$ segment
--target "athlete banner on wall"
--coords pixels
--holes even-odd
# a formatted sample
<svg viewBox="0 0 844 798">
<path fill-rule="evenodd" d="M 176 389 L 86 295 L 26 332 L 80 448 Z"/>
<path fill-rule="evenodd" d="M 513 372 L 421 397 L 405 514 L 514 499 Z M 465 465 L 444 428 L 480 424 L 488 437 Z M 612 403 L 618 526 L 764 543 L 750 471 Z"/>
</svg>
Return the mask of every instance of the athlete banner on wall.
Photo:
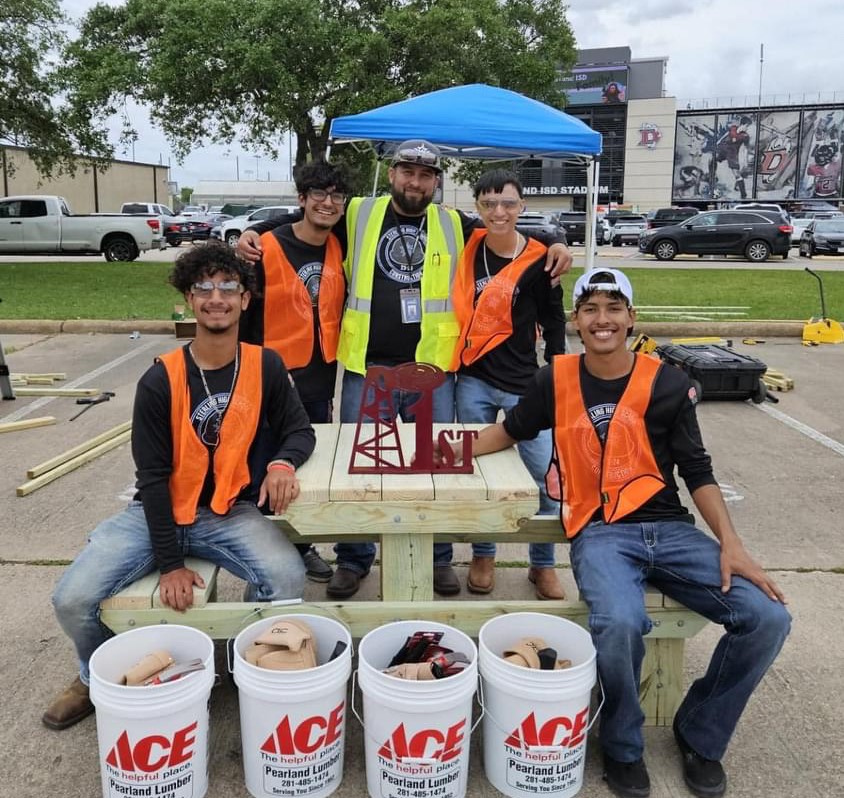
<svg viewBox="0 0 844 798">
<path fill-rule="evenodd" d="M 841 175 L 842 145 L 844 145 L 844 109 L 804 110 L 800 140 L 801 140 L 798 197 L 825 199 L 841 196 Z"/>
<path fill-rule="evenodd" d="M 756 197 L 760 200 L 772 201 L 793 199 L 795 195 L 799 138 L 800 111 L 772 111 L 760 114 L 758 125 L 759 133 L 756 164 Z"/>
<path fill-rule="evenodd" d="M 717 131 L 713 159 L 713 174 L 712 197 L 717 200 L 743 200 L 753 196 L 753 179 L 755 168 L 755 152 L 757 125 L 756 114 L 741 113 L 732 114 L 719 114 L 717 118 Z"/>
<path fill-rule="evenodd" d="M 715 140 L 716 118 L 714 114 L 678 116 L 675 146 L 674 170 L 672 194 L 675 200 L 712 200 L 711 185 L 711 169 Z"/>
</svg>

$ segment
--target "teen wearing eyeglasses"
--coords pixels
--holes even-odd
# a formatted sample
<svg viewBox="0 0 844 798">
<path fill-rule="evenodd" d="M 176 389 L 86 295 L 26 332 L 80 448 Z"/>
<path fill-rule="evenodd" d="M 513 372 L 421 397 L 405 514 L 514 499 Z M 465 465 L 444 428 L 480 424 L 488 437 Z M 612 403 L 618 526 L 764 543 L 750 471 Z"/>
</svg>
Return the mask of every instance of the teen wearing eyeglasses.
<svg viewBox="0 0 844 798">
<path fill-rule="evenodd" d="M 300 492 L 294 471 L 308 459 L 315 445 L 315 434 L 281 359 L 274 351 L 238 341 L 238 323 L 254 288 L 253 270 L 225 244 L 210 242 L 180 255 L 169 280 L 184 296 L 196 319 L 196 337 L 190 344 L 163 355 L 139 380 L 134 404 L 132 438 L 138 493 L 127 509 L 101 523 L 90 535 L 89 543 L 63 575 L 52 598 L 59 624 L 75 645 L 80 665 L 79 676 L 51 705 L 41 719 L 52 729 L 66 729 L 93 712 L 88 689 L 90 654 L 111 635 L 99 620 L 99 603 L 149 572 L 159 571 L 161 603 L 181 612 L 193 604 L 193 586 L 204 587 L 202 576 L 184 565 L 188 555 L 209 560 L 247 582 L 246 601 L 273 601 L 302 596 L 305 569 L 295 548 L 255 506 L 266 505 L 275 513 L 282 513 Z M 257 430 L 265 430 L 274 447 L 270 464 L 258 461 Z"/>
</svg>

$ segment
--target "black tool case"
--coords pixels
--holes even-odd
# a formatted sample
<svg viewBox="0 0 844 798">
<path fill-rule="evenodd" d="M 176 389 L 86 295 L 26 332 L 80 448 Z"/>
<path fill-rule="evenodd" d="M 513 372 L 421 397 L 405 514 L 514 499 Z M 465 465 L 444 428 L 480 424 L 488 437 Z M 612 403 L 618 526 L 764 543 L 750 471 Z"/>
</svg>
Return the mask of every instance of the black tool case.
<svg viewBox="0 0 844 798">
<path fill-rule="evenodd" d="M 767 369 L 766 364 L 756 358 L 738 353 L 725 346 L 710 344 L 671 344 L 658 346 L 657 353 L 665 362 L 683 369 L 689 375 L 701 399 L 750 399 L 758 404 L 765 400 L 766 387 L 761 378 Z"/>
</svg>

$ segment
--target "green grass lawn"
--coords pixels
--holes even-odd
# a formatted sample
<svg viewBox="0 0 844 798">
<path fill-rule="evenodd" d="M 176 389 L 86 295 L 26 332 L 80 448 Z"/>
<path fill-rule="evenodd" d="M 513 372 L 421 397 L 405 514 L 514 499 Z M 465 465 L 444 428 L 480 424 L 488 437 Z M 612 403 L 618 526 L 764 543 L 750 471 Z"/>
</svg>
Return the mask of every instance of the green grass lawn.
<svg viewBox="0 0 844 798">
<path fill-rule="evenodd" d="M 170 319 L 174 305 L 182 299 L 167 282 L 171 263 L 69 263 L 48 261 L 36 263 L 0 263 L 0 318 L 19 319 Z M 637 306 L 747 306 L 746 316 L 716 318 L 801 320 L 820 315 L 820 299 L 817 281 L 802 270 L 802 264 L 786 271 L 757 270 L 738 263 L 734 269 L 701 269 L 686 267 L 667 269 L 635 268 L 627 272 L 633 284 Z M 823 272 L 823 278 L 828 316 L 840 320 L 844 317 L 844 272 Z M 566 307 L 570 305 L 571 290 L 579 268 L 564 279 Z M 676 319 L 648 311 L 640 317 L 645 320 Z"/>
</svg>

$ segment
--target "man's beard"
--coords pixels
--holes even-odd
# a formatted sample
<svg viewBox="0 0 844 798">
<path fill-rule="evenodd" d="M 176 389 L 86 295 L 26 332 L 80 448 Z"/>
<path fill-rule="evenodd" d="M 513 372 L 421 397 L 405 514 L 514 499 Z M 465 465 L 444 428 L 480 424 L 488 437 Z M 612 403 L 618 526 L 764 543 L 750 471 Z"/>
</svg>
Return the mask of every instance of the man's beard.
<svg viewBox="0 0 844 798">
<path fill-rule="evenodd" d="M 391 186 L 391 195 L 394 202 L 399 209 L 404 215 L 413 216 L 420 215 L 425 211 L 432 200 L 432 196 L 424 196 L 417 199 L 407 197 L 404 193 Z"/>
</svg>

